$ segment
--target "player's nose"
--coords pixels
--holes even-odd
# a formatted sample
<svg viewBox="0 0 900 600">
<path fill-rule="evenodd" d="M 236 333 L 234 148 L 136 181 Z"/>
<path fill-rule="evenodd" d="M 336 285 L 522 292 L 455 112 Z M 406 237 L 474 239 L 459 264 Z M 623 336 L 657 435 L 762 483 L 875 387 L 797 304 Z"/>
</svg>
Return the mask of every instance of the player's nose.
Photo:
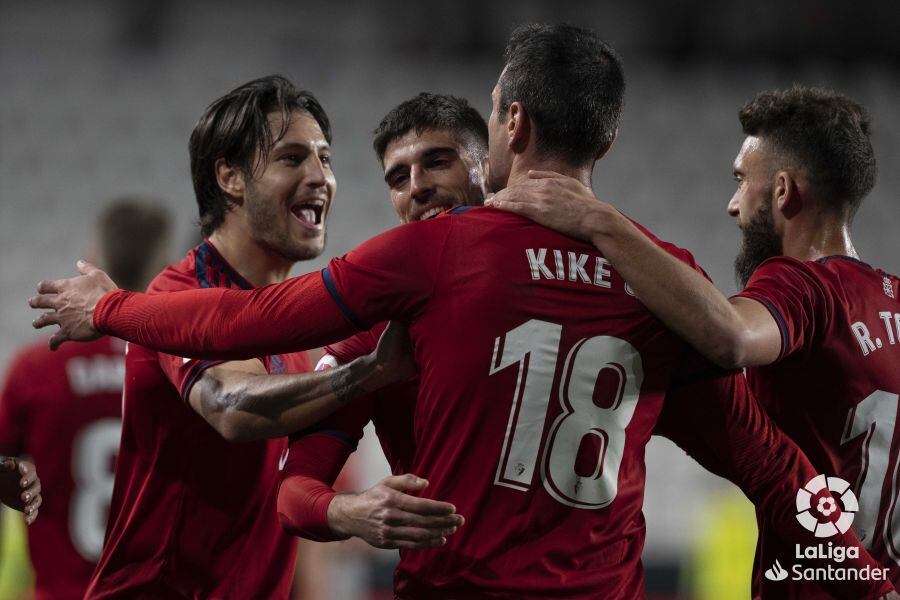
<svg viewBox="0 0 900 600">
<path fill-rule="evenodd" d="M 307 166 L 304 175 L 304 184 L 312 188 L 317 188 L 326 186 L 327 182 L 327 178 L 324 165 L 318 157 L 315 160 L 306 160 Z"/>
<path fill-rule="evenodd" d="M 413 165 L 410 175 L 410 196 L 416 203 L 426 203 L 434 192 L 434 188 L 430 178 L 425 171 L 416 165 Z"/>
<path fill-rule="evenodd" d="M 727 206 L 727 212 L 730 216 L 735 217 L 739 217 L 739 200 L 736 194 L 735 196 L 732 197 Z"/>
</svg>

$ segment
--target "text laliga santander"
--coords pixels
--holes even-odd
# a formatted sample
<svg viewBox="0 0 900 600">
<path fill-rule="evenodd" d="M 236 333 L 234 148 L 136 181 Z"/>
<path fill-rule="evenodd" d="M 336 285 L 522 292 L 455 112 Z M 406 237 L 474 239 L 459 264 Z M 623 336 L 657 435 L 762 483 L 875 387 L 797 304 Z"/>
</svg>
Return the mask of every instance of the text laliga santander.
<svg viewBox="0 0 900 600">
<path fill-rule="evenodd" d="M 795 558 L 799 559 L 820 560 L 831 560 L 838 564 L 847 559 L 859 559 L 860 547 L 852 546 L 836 546 L 830 542 L 826 544 L 821 544 L 810 546 L 795 545 Z M 842 580 L 851 578 L 840 572 L 848 569 L 835 570 L 830 564 L 826 569 L 803 568 L 802 564 L 795 564 L 790 568 L 794 573 L 793 580 L 808 579 L 818 579 L 819 571 L 828 571 L 822 574 L 825 579 L 833 579 Z M 885 581 L 888 577 L 888 568 L 878 568 L 867 565 L 860 569 L 849 569 L 858 573 L 854 579 L 880 581 Z"/>
</svg>

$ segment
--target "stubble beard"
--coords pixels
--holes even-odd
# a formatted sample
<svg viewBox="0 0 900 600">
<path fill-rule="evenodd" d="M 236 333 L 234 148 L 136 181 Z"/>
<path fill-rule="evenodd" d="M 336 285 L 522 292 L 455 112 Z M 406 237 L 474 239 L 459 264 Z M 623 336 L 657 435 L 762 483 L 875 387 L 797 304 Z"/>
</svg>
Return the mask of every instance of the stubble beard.
<svg viewBox="0 0 900 600">
<path fill-rule="evenodd" d="M 257 243 L 267 248 L 271 251 L 294 263 L 316 258 L 324 251 L 325 235 L 315 238 L 296 239 L 290 232 L 291 228 L 289 223 L 283 222 L 285 218 L 292 219 L 291 214 L 286 217 L 279 211 L 280 203 L 260 199 L 255 188 L 251 185 L 247 187 L 246 200 L 246 208 L 252 236 Z"/>
<path fill-rule="evenodd" d="M 743 236 L 740 249 L 734 263 L 735 274 L 739 289 L 743 289 L 758 266 L 769 258 L 783 254 L 783 247 L 782 242 L 776 232 L 772 212 L 772 202 L 769 198 L 750 219 L 747 224 L 740 226 Z"/>
</svg>

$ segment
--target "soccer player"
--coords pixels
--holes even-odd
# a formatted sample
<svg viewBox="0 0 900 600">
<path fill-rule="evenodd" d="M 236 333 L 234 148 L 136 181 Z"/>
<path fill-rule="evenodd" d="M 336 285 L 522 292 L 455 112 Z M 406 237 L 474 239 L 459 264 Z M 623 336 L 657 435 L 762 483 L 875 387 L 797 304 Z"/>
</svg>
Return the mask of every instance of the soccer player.
<svg viewBox="0 0 900 600">
<path fill-rule="evenodd" d="M 431 547 L 445 543 L 445 536 L 464 522 L 460 515 L 436 512 L 437 507 L 405 493 L 420 490 L 426 481 L 409 473 L 414 452 L 413 418 L 418 385 L 417 379 L 383 388 L 332 415 L 293 438 L 278 497 L 278 511 L 286 530 L 320 542 L 356 536 L 377 547 L 402 548 Z M 455 96 L 422 93 L 392 109 L 377 127 L 373 146 L 383 169 L 391 200 L 402 224 L 433 217 L 453 207 L 482 203 L 485 193 L 485 170 L 488 135 L 486 122 L 466 100 Z M 371 419 L 394 475 L 359 494 L 336 494 L 332 485 Z M 327 347 L 318 368 L 338 366 L 373 353 L 387 323 L 380 323 L 374 328 Z"/>
<path fill-rule="evenodd" d="M 740 109 L 739 118 L 746 137 L 733 166 L 738 188 L 728 205 L 744 236 L 735 266 L 743 291 L 728 300 L 713 285 L 654 248 L 631 223 L 608 204 L 594 200 L 579 182 L 552 174 L 535 173 L 532 182 L 498 196 L 494 204 L 595 244 L 622 274 L 650 310 L 713 361 L 727 367 L 748 367 L 748 382 L 777 424 L 802 447 L 818 471 L 850 481 L 860 503 L 852 525 L 864 546 L 889 569 L 894 583 L 900 581 L 900 524 L 893 518 L 897 483 L 895 427 L 900 389 L 900 316 L 898 278 L 861 261 L 850 239 L 850 226 L 857 209 L 874 184 L 876 170 L 869 117 L 859 104 L 830 90 L 796 87 L 783 91 L 762 93 Z M 762 577 L 763 570 L 792 556 L 793 547 L 780 539 L 760 515 L 760 537 L 755 568 L 755 589 L 765 596 L 776 584 Z M 811 588 L 800 585 L 790 587 L 795 598 L 811 598 Z"/>
<path fill-rule="evenodd" d="M 460 207 L 437 218 L 401 226 L 366 243 L 321 271 L 255 291 L 197 290 L 153 296 L 117 291 L 103 272 L 89 267 L 81 278 L 42 283 L 32 306 L 55 309 L 36 318 L 36 326 L 60 324 L 54 343 L 108 332 L 173 352 L 228 358 L 321 345 L 389 318 L 406 320 L 421 373 L 414 418 L 415 450 L 411 471 L 431 481 L 421 495 L 449 500 L 470 520 L 440 548 L 402 553 L 394 584 L 399 598 L 487 596 L 503 597 L 634 598 L 644 595 L 640 556 L 644 533 L 641 511 L 644 449 L 674 379 L 684 344 L 652 317 L 599 252 L 589 246 L 515 216 L 487 208 Z M 592 32 L 571 26 L 526 26 L 513 32 L 505 66 L 495 89 L 489 129 L 490 179 L 494 190 L 523 179 L 531 168 L 556 168 L 589 185 L 592 166 L 612 144 L 623 100 L 624 81 L 618 56 Z M 778 448 L 794 448 L 755 465 L 761 509 L 780 521 L 787 536 L 797 535 L 793 491 L 814 471 L 793 446 L 784 441 Z M 844 597 L 873 597 L 892 589 L 882 581 L 843 582 Z M 694 267 L 689 253 L 651 238 L 667 251 Z M 734 376 L 716 379 L 719 385 L 735 388 L 744 380 Z M 780 483 L 792 493 L 776 493 Z"/>
<path fill-rule="evenodd" d="M 11 361 L 0 401 L 0 452 L 11 455 L 28 455 L 42 467 L 46 500 L 42 506 L 43 518 L 28 530 L 29 551 L 35 572 L 35 598 L 82 599 L 100 554 L 106 526 L 121 428 L 122 391 L 125 367 L 124 342 L 108 336 L 88 344 L 75 346 L 56 353 L 49 351 L 45 342 L 32 344 L 18 352 Z M 95 247 L 99 261 L 128 290 L 143 291 L 154 275 L 166 264 L 170 235 L 169 215 L 152 199 L 122 198 L 111 203 L 98 218 Z"/>
<path fill-rule="evenodd" d="M 287 598 L 290 588 L 296 544 L 280 527 L 275 508 L 279 468 L 288 444 L 283 436 L 312 422 L 360 393 L 359 384 L 378 377 L 375 365 L 362 360 L 329 374 L 308 374 L 311 365 L 305 353 L 286 355 L 258 353 L 259 358 L 238 362 L 191 360 L 130 344 L 127 351 L 122 436 L 105 545 L 86 597 L 170 597 Z M 191 171 L 205 240 L 182 260 L 166 269 L 150 284 L 149 293 L 201 288 L 246 289 L 284 280 L 295 262 L 317 256 L 324 246 L 325 224 L 336 184 L 331 168 L 330 125 L 324 110 L 310 93 L 298 90 L 284 78 L 273 76 L 249 82 L 212 103 L 201 117 L 190 139 Z"/>
</svg>

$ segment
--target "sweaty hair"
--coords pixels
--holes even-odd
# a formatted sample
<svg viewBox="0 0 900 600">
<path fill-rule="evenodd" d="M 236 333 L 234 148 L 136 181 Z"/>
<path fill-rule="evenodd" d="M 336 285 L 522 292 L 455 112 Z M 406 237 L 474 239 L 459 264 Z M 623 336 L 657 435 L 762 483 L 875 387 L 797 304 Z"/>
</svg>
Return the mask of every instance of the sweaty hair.
<svg viewBox="0 0 900 600">
<path fill-rule="evenodd" d="M 171 220 L 167 211 L 159 205 L 158 201 L 133 197 L 125 197 L 117 200 L 107 206 L 98 219 L 98 233 L 102 266 L 116 283 L 124 289 L 142 292 L 155 274 L 155 269 L 160 267 L 170 238 Z"/>
<path fill-rule="evenodd" d="M 469 103 L 466 99 L 450 95 L 426 93 L 423 92 L 392 109 L 383 119 L 376 129 L 373 145 L 379 159 L 383 164 L 386 148 L 391 142 L 413 130 L 418 135 L 427 130 L 444 130 L 452 132 L 466 148 L 474 161 L 479 162 L 487 156 L 488 133 L 487 124 L 481 115 Z"/>
<path fill-rule="evenodd" d="M 793 166 L 804 170 L 826 207 L 847 219 L 851 219 L 864 198 L 874 186 L 876 174 L 876 162 L 870 138 L 871 132 L 870 118 L 863 107 L 845 96 L 828 89 L 795 86 L 787 90 L 762 93 L 739 110 L 740 123 L 746 135 L 760 137 L 771 145 L 779 162 L 778 167 Z"/>
<path fill-rule="evenodd" d="M 524 25 L 512 31 L 505 53 L 505 69 L 499 81 L 499 115 L 501 123 L 506 121 L 507 110 L 513 102 L 520 102 L 535 125 L 536 149 L 545 158 L 557 158 L 577 167 L 592 161 L 612 145 L 624 104 L 625 81 L 621 61 L 615 51 L 592 31 L 569 25 Z"/>
<path fill-rule="evenodd" d="M 230 200 L 217 183 L 215 164 L 218 159 L 224 159 L 228 164 L 239 168 L 249 178 L 256 166 L 264 161 L 271 147 L 287 133 L 293 111 L 302 111 L 313 117 L 320 127 L 327 141 L 332 142 L 330 123 L 323 108 L 310 92 L 296 89 L 290 81 L 280 75 L 271 75 L 247 83 L 233 90 L 207 107 L 191 134 L 189 146 L 192 178 L 198 206 L 202 235 L 208 236 L 221 225 L 230 206 Z M 270 131 L 268 116 L 272 113 L 280 113 L 282 122 L 280 131 Z"/>
</svg>

